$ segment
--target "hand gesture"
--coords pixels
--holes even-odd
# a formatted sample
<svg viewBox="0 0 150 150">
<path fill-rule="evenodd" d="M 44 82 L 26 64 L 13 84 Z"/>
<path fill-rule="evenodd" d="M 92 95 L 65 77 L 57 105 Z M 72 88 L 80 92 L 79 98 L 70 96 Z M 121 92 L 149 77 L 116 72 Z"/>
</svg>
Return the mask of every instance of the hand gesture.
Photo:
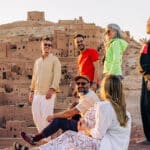
<svg viewBox="0 0 150 150">
<path fill-rule="evenodd" d="M 86 126 L 85 121 L 82 117 L 78 122 L 77 129 L 78 127 L 78 131 L 84 131 Z"/>
<path fill-rule="evenodd" d="M 147 90 L 150 91 L 150 80 L 148 80 L 147 85 Z"/>
<path fill-rule="evenodd" d="M 89 137 L 90 135 L 90 129 L 87 125 L 84 119 L 82 117 L 78 122 L 78 127 L 77 125 L 78 132 L 83 132 L 84 130 L 85 134 L 87 134 Z"/>
<path fill-rule="evenodd" d="M 47 101 L 49 99 L 50 99 L 55 92 L 56 91 L 52 88 L 50 88 L 47 93 L 46 96 Z"/>
<path fill-rule="evenodd" d="M 53 118 L 54 120 L 53 115 L 50 115 L 45 119 L 49 122 L 52 122 Z"/>
<path fill-rule="evenodd" d="M 29 98 L 28 99 L 31 104 L 33 100 L 33 98 L 34 92 L 30 92 L 29 94 Z"/>
</svg>

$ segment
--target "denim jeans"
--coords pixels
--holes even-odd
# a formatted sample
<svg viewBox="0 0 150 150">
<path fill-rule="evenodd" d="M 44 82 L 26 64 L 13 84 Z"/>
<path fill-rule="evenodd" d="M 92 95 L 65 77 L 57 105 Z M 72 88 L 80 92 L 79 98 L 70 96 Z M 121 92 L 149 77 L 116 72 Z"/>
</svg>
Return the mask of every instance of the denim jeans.
<svg viewBox="0 0 150 150">
<path fill-rule="evenodd" d="M 71 120 L 64 118 L 56 118 L 58 119 L 54 119 L 42 132 L 43 137 L 45 138 L 55 133 L 60 129 L 64 130 L 62 131 L 70 130 L 78 132 L 77 131 L 77 120 L 69 119 Z"/>
</svg>

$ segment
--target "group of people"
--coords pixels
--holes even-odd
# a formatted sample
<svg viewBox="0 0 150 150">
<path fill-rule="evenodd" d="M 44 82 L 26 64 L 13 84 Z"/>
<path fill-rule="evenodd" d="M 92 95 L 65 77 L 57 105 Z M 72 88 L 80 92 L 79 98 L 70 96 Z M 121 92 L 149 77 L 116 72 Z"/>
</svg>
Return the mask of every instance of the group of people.
<svg viewBox="0 0 150 150">
<path fill-rule="evenodd" d="M 35 135 L 31 135 L 27 133 L 23 132 L 21 134 L 23 139 L 32 145 L 34 145 L 41 140 L 50 136 L 54 133 L 61 129 L 66 132 L 61 135 L 53 140 L 51 140 L 46 144 L 40 146 L 39 149 L 42 150 L 70 150 L 68 149 L 77 150 L 83 150 L 81 149 L 90 150 L 115 150 L 113 149 L 120 150 L 127 150 L 129 142 L 131 126 L 131 119 L 130 115 L 126 110 L 125 98 L 124 96 L 122 83 L 119 77 L 115 75 L 106 75 L 101 84 L 101 101 L 95 92 L 90 89 L 90 83 L 89 79 L 85 76 L 79 76 L 75 77 L 75 81 L 79 95 L 79 102 L 77 105 L 70 109 L 62 112 L 56 113 L 49 118 L 48 118 L 50 122 L 48 126 L 41 132 Z M 82 115 L 81 119 L 79 120 L 69 119 L 79 113 Z"/>
<path fill-rule="evenodd" d="M 105 30 L 105 50 L 106 48 L 105 54 L 103 76 L 100 86 L 100 95 L 98 95 L 94 92 L 99 88 L 100 74 L 99 60 L 100 58 L 99 53 L 94 49 L 86 47 L 85 35 L 80 34 L 76 35 L 74 39 L 77 46 L 80 51 L 80 55 L 78 57 L 78 73 L 74 80 L 76 86 L 75 88 L 79 98 L 78 103 L 71 108 L 62 112 L 56 113 L 53 114 L 55 98 L 56 98 L 56 93 L 59 92 L 59 85 L 61 74 L 61 65 L 59 59 L 51 53 L 52 41 L 48 38 L 44 38 L 41 42 L 42 56 L 35 61 L 31 85 L 31 91 L 29 97 L 29 101 L 32 102 L 32 109 L 33 119 L 38 130 L 38 134 L 34 135 L 31 135 L 25 132 L 21 132 L 22 138 L 31 145 L 36 145 L 36 143 L 44 139 L 47 143 L 39 146 L 39 150 L 79 150 L 83 149 L 88 150 L 128 150 L 131 128 L 131 118 L 130 114 L 126 109 L 126 104 L 123 90 L 122 79 L 123 79 L 121 66 L 122 64 L 122 56 L 128 45 L 126 41 L 122 39 L 120 27 L 116 24 L 109 24 Z M 150 62 L 148 49 L 147 52 L 144 47 L 140 57 L 141 67 L 141 71 L 143 74 L 143 80 L 142 101 L 146 100 L 145 102 L 141 102 L 142 118 L 145 125 L 144 130 L 146 135 L 147 141 L 150 141 L 150 136 L 149 127 L 150 123 L 149 116 L 149 104 L 147 105 L 149 97 L 149 92 L 145 92 L 145 88 L 150 89 L 150 76 L 149 67 L 144 64 Z M 49 137 L 60 129 L 64 132 L 58 137 L 52 140 Z M 15 150 L 22 150 L 23 148 L 22 144 L 14 143 Z M 75 116 L 81 114 L 81 118 Z M 150 50 L 150 45 L 146 47 Z M 150 34 L 150 27 L 149 32 Z"/>
</svg>

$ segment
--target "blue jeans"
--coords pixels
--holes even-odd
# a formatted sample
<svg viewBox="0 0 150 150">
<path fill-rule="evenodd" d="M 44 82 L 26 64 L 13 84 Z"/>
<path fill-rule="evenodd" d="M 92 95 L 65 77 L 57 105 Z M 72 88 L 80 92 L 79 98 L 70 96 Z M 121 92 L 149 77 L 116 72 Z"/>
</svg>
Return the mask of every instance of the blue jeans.
<svg viewBox="0 0 150 150">
<path fill-rule="evenodd" d="M 78 132 L 77 131 L 77 122 L 79 121 L 71 119 L 70 120 L 65 118 L 56 118 L 58 119 L 54 119 L 42 132 L 42 136 L 45 138 L 55 133 L 60 129 L 64 130 L 62 131 L 70 130 Z"/>
</svg>

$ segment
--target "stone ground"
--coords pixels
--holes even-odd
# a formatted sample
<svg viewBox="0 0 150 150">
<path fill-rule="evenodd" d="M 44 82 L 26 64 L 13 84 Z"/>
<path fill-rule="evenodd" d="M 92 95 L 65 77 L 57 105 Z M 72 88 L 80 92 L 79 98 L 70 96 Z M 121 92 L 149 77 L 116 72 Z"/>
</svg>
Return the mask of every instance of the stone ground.
<svg viewBox="0 0 150 150">
<path fill-rule="evenodd" d="M 127 108 L 131 114 L 132 118 L 132 127 L 130 143 L 129 148 L 128 150 L 150 150 L 150 144 L 149 146 L 145 145 L 138 144 L 138 142 L 143 141 L 144 139 L 144 134 L 143 132 L 141 119 L 140 114 L 140 91 L 138 90 L 132 90 L 131 92 L 127 91 L 126 92 Z"/>
<path fill-rule="evenodd" d="M 140 99 L 139 101 L 140 95 L 140 91 L 138 90 L 133 90 L 131 91 L 126 91 L 127 108 L 130 113 L 131 113 L 132 119 L 132 130 L 130 143 L 129 148 L 128 150 L 150 150 L 150 146 L 143 145 L 137 144 L 139 142 L 145 139 L 144 138 L 142 127 L 140 115 L 140 107 L 139 109 L 140 105 L 139 106 L 140 102 Z M 37 147 L 32 147 L 29 149 L 33 150 L 37 150 Z M 4 150 L 12 150 L 12 147 L 7 148 L 3 149 Z M 22 144 L 22 140 L 21 142 L 19 138 L 18 141 L 20 141 Z"/>
</svg>

